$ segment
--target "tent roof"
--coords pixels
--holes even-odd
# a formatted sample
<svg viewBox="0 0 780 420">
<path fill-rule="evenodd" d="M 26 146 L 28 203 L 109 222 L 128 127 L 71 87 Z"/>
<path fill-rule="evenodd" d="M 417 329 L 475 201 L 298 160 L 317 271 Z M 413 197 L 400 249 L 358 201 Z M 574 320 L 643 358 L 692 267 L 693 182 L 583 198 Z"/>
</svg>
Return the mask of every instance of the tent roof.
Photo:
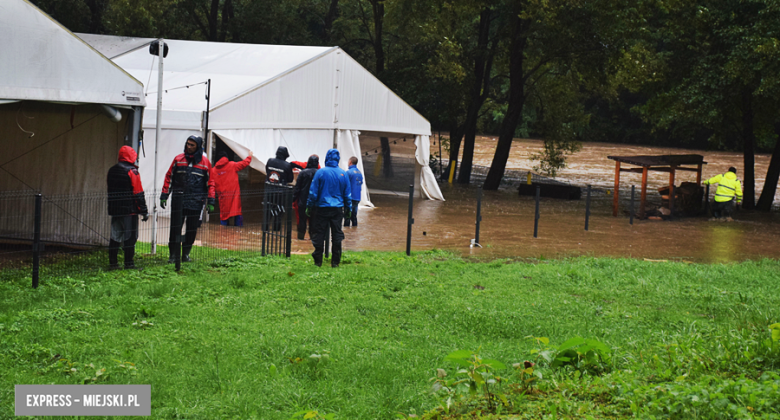
<svg viewBox="0 0 780 420">
<path fill-rule="evenodd" d="M 169 46 L 169 54 L 164 60 L 163 128 L 200 129 L 201 115 L 206 108 L 206 80 L 212 80 L 209 127 L 216 129 L 255 129 L 259 128 L 367 130 L 411 134 L 430 134 L 430 123 L 338 47 L 291 46 L 164 40 Z M 149 39 L 80 34 L 83 39 L 113 59 L 115 63 L 146 84 L 148 109 L 156 109 L 158 63 L 145 47 L 153 40 Z M 154 112 L 147 112 L 143 122 L 147 127 L 156 124 Z"/>
<path fill-rule="evenodd" d="M 0 51 L 0 100 L 29 100 L 72 103 L 92 103 L 116 105 L 144 106 L 146 102 L 142 94 L 142 84 L 122 69 L 26 0 L 3 0 L 0 6 L 0 37 L 4 44 Z"/>
</svg>

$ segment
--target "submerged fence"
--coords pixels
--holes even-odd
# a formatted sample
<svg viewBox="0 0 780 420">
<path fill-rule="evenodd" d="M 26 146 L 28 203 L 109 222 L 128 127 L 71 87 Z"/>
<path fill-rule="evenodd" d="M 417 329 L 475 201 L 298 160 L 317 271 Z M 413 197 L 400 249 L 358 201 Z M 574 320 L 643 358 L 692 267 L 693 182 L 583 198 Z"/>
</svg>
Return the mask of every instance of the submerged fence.
<svg viewBox="0 0 780 420">
<path fill-rule="evenodd" d="M 191 197 L 170 195 L 165 209 L 160 209 L 160 195 L 158 191 L 147 192 L 144 197 L 149 211 L 149 219 L 144 223 L 138 215 L 137 240 L 135 245 L 134 266 L 140 268 L 171 263 L 173 269 L 178 261 L 186 264 L 185 254 L 193 261 L 209 262 L 248 255 L 279 255 L 290 256 L 292 223 L 295 216 L 292 210 L 292 187 L 266 187 L 261 189 L 241 191 L 240 196 L 219 196 L 216 209 L 210 213 L 205 205 L 198 210 L 193 208 Z M 33 284 L 39 278 L 68 276 L 91 271 L 112 269 L 109 259 L 109 246 L 112 235 L 111 218 L 108 214 L 108 201 L 106 193 L 53 196 L 40 195 L 32 191 L 0 193 L 0 271 L 3 277 L 33 277 Z M 152 208 L 158 205 L 156 233 L 152 228 Z M 118 254 L 119 268 L 123 267 L 124 251 L 122 241 Z M 171 244 L 182 244 L 181 253 L 177 254 Z M 178 226 L 182 231 L 177 237 L 172 226 Z M 235 212 L 239 207 L 240 217 Z"/>
</svg>

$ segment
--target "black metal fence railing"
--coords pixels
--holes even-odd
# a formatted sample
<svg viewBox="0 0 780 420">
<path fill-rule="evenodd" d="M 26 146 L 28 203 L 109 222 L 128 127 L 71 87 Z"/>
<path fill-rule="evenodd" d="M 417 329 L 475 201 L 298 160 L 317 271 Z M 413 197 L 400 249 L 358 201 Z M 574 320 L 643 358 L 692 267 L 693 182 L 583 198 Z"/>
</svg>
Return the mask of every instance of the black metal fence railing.
<svg viewBox="0 0 780 420">
<path fill-rule="evenodd" d="M 292 209 L 292 188 L 268 186 L 254 190 L 246 190 L 234 195 L 218 195 L 217 206 L 211 213 L 206 206 L 192 206 L 190 197 L 171 194 L 164 210 L 160 207 L 160 191 L 149 191 L 144 196 L 151 217 L 144 223 L 138 215 L 137 227 L 132 236 L 137 236 L 133 261 L 136 269 L 170 263 L 194 261 L 211 262 L 222 259 L 261 254 L 282 255 L 289 257 L 291 253 L 291 234 L 294 215 Z M 35 278 L 64 277 L 86 272 L 112 268 L 109 249 L 112 237 L 112 219 L 108 214 L 108 200 L 105 192 L 71 195 L 43 196 L 30 191 L 0 193 L 0 279 Z M 126 237 L 114 237 L 119 240 L 118 267 L 123 267 Z M 152 227 L 152 207 L 157 205 L 156 227 Z M 176 227 L 181 228 L 179 236 L 175 235 Z M 182 213 L 179 219 L 173 208 Z M 179 243 L 181 252 L 175 252 Z M 36 219 L 36 200 L 38 204 Z"/>
<path fill-rule="evenodd" d="M 283 255 L 289 258 L 291 253 L 292 225 L 292 221 L 294 217 L 292 203 L 292 186 L 265 183 L 263 207 L 262 255 Z"/>
</svg>

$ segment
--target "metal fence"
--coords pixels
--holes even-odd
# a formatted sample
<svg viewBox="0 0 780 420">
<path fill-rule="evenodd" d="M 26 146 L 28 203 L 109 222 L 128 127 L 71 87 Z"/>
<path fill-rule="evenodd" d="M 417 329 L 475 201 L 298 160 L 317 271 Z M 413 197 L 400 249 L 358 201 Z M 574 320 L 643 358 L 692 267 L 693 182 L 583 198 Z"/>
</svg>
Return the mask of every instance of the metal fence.
<svg viewBox="0 0 780 420">
<path fill-rule="evenodd" d="M 152 226 L 151 213 L 148 221 L 138 221 L 134 263 L 137 269 L 172 263 L 172 269 L 182 262 L 187 263 L 171 244 L 182 243 L 187 246 L 187 227 L 197 227 L 191 249 L 180 248 L 194 261 L 209 262 L 257 254 L 290 256 L 292 226 L 294 215 L 292 209 L 292 187 L 269 187 L 242 191 L 239 197 L 218 196 L 217 208 L 211 213 L 207 207 L 195 211 L 175 204 L 188 201 L 184 195 L 178 199 L 172 194 L 165 209 L 160 209 L 159 191 L 146 192 L 145 199 L 150 211 L 154 205 L 158 206 L 156 230 Z M 0 278 L 30 278 L 34 283 L 39 279 L 70 276 L 85 272 L 109 269 L 109 245 L 111 237 L 111 218 L 107 213 L 108 204 L 106 193 L 100 193 L 54 196 L 43 196 L 30 191 L 0 193 Z M 231 215 L 218 206 L 237 199 L 241 202 L 241 217 L 220 217 Z M 119 267 L 123 266 L 124 249 L 120 248 L 118 257 Z M 176 227 L 180 228 L 180 235 L 175 235 Z"/>
</svg>

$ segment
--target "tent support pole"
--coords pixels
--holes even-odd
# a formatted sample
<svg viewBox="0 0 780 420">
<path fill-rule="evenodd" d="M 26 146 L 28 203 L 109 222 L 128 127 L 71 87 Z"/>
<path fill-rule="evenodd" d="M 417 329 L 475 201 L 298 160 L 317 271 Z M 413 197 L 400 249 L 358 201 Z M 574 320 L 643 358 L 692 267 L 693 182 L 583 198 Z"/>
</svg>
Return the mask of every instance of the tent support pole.
<svg viewBox="0 0 780 420">
<path fill-rule="evenodd" d="M 158 186 L 157 174 L 158 172 L 158 147 L 161 137 L 161 131 L 163 83 L 163 73 L 164 43 L 164 39 L 160 37 L 159 42 L 158 56 L 159 64 L 158 73 L 156 123 L 156 132 L 154 158 L 154 189 Z M 154 197 L 152 220 L 151 249 L 151 254 L 155 255 L 157 242 L 157 197 Z"/>
<path fill-rule="evenodd" d="M 132 117 L 131 147 L 140 155 L 140 148 L 142 120 L 143 111 L 142 107 L 135 106 L 131 108 L 133 112 Z"/>
</svg>

